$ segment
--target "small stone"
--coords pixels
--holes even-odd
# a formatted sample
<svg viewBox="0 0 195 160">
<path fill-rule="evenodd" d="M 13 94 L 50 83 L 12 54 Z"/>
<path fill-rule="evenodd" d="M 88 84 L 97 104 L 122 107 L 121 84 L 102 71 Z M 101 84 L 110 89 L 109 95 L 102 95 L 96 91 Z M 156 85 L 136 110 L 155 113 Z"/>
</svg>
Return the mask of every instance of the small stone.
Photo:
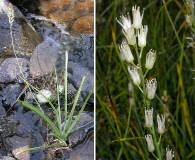
<svg viewBox="0 0 195 160">
<path fill-rule="evenodd" d="M 42 89 L 40 92 L 40 93 L 37 94 L 36 96 L 39 103 L 47 103 L 48 101 L 47 99 L 51 99 L 52 92 L 48 90 Z M 42 94 L 45 96 L 45 97 L 42 96 Z M 45 97 L 47 98 L 46 100 Z"/>
<path fill-rule="evenodd" d="M 9 84 L 5 89 L 3 92 L 4 92 L 3 98 L 4 102 L 5 105 L 10 106 L 18 97 L 22 90 L 19 84 Z"/>
<path fill-rule="evenodd" d="M 0 67 L 0 83 L 8 83 L 13 82 L 18 80 L 16 79 L 22 75 L 20 69 L 21 68 L 22 69 L 22 73 L 28 72 L 28 61 L 24 58 L 9 58 L 2 62 L 2 63 Z M 28 76 L 28 74 L 26 74 L 24 75 Z M 19 66 L 20 64 L 20 67 Z"/>
<path fill-rule="evenodd" d="M 22 151 L 31 147 L 31 141 L 30 137 L 24 138 L 17 136 L 12 136 L 14 137 L 10 137 L 6 138 L 6 142 L 11 146 L 12 146 L 12 153 L 14 156 L 15 157 L 18 159 L 23 160 L 30 160 L 30 152 L 26 152 L 18 154 L 18 152 Z"/>
</svg>

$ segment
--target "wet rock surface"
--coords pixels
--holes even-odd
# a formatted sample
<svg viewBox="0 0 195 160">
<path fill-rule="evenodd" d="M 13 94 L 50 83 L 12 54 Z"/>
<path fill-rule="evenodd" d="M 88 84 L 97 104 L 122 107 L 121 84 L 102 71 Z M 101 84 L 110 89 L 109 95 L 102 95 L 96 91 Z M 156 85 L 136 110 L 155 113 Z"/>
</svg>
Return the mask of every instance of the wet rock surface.
<svg viewBox="0 0 195 160">
<path fill-rule="evenodd" d="M 11 44 L 9 25 L 7 16 L 8 12 L 8 0 L 0 0 L 0 27 L 1 31 L 0 44 L 0 159 L 13 160 L 11 159 L 40 160 L 48 155 L 48 150 L 42 150 L 32 151 L 29 155 L 28 151 L 24 154 L 18 155 L 16 153 L 24 148 L 42 146 L 47 140 L 47 134 L 49 131 L 46 125 L 38 115 L 24 108 L 17 102 L 17 98 L 24 100 L 28 99 L 34 105 L 34 99 L 28 97 L 29 90 L 25 90 L 25 84 L 21 76 L 25 77 L 29 83 L 34 84 L 39 83 L 39 89 L 52 89 L 52 85 L 55 88 L 53 72 L 55 67 L 59 74 L 63 75 L 64 63 L 64 54 L 67 49 L 69 54 L 68 71 L 68 100 L 72 102 L 80 84 L 82 77 L 86 75 L 86 78 L 77 107 L 79 110 L 90 90 L 94 88 L 94 53 L 94 36 L 91 34 L 85 34 L 80 35 L 76 34 L 68 33 L 66 29 L 67 23 L 58 23 L 55 18 L 59 18 L 65 10 L 70 11 L 74 8 L 81 16 L 76 18 L 72 13 L 73 19 L 66 21 L 72 26 L 73 22 L 83 16 L 88 16 L 89 12 L 93 12 L 93 0 L 77 1 L 73 1 L 72 8 L 66 8 L 65 3 L 70 3 L 67 1 L 57 1 L 63 4 L 60 9 L 56 1 L 42 1 L 42 4 L 37 1 L 19 1 L 21 0 L 14 1 L 15 4 L 23 7 L 25 3 L 33 2 L 38 5 L 43 5 L 41 12 L 45 12 L 47 17 L 42 16 L 29 13 L 25 13 L 25 18 L 18 8 L 14 6 L 14 12 L 15 16 L 13 24 L 14 45 L 16 50 L 17 56 L 22 58 L 16 59 L 13 55 Z M 85 112 L 69 136 L 69 141 L 74 144 L 73 151 L 67 152 L 68 156 L 63 156 L 64 159 L 76 157 L 71 155 L 77 150 L 77 145 L 82 146 L 83 144 L 84 150 L 78 152 L 85 153 L 80 158 L 88 156 L 93 159 L 93 153 L 92 142 L 86 141 L 93 131 L 93 119 L 89 112 Z M 88 111 L 93 111 L 94 96 L 92 96 L 87 105 Z M 51 110 L 47 104 L 40 106 L 51 115 Z M 59 159 L 54 154 L 51 159 Z M 35 9 L 38 9 L 36 5 L 32 5 Z M 51 8 L 43 8 L 48 5 Z M 51 7 L 53 2 L 54 9 Z M 81 31 L 84 33 L 88 32 Z M 56 14 L 56 16 L 51 17 Z"/>
</svg>

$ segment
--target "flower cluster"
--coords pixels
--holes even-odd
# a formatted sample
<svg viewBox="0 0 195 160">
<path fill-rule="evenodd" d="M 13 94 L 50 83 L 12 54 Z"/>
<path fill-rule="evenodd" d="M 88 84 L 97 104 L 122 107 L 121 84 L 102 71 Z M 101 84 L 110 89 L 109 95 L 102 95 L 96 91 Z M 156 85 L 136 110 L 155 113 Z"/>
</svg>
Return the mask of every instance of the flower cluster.
<svg viewBox="0 0 195 160">
<path fill-rule="evenodd" d="M 144 12 L 140 13 L 140 7 L 134 6 L 132 8 L 132 15 L 133 19 L 131 20 L 130 14 L 120 16 L 120 20 L 116 19 L 118 23 L 122 26 L 122 32 L 126 38 L 126 41 L 119 45 L 118 46 L 122 59 L 126 61 L 128 64 L 127 68 L 131 78 L 134 84 L 140 89 L 144 96 L 144 105 L 147 105 L 147 108 L 150 108 L 150 103 L 152 99 L 154 99 L 156 93 L 157 87 L 157 82 L 156 78 L 150 79 L 145 82 L 145 78 L 149 70 L 153 69 L 156 58 L 156 51 L 152 50 L 152 49 L 146 54 L 145 59 L 145 68 L 142 68 L 142 54 L 143 50 L 147 43 L 147 39 L 148 27 L 147 25 L 143 25 L 142 23 Z M 158 131 L 160 135 L 159 142 L 152 137 L 156 137 L 154 128 L 153 115 L 153 108 L 149 109 L 149 110 L 145 108 L 145 125 L 151 132 L 151 134 L 144 135 L 148 146 L 148 151 L 153 153 L 153 152 L 159 144 L 161 139 L 162 134 L 165 132 L 165 115 L 157 115 Z M 167 150 L 167 160 L 172 159 L 173 155 L 172 151 Z M 131 48 L 134 48 L 136 55 L 135 58 Z M 135 64 L 135 60 L 137 63 L 139 64 Z M 137 61 L 135 59 L 137 56 Z M 144 72 L 145 69 L 145 74 Z"/>
<path fill-rule="evenodd" d="M 135 65 L 134 62 L 134 56 L 131 50 L 131 45 L 135 48 L 139 47 L 141 49 L 141 53 L 136 57 L 141 58 L 143 48 L 146 46 L 147 39 L 148 27 L 147 25 L 142 25 L 142 21 L 144 13 L 144 10 L 141 15 L 140 11 L 140 7 L 134 6 L 132 8 L 133 22 L 129 13 L 126 14 L 128 15 L 122 15 L 119 20 L 117 19 L 116 19 L 118 23 L 122 26 L 122 31 L 124 35 L 126 38 L 126 42 L 122 42 L 122 44 L 118 45 L 118 46 L 122 59 L 129 63 L 128 70 L 130 74 L 132 80 L 134 84 L 138 86 L 141 91 L 143 92 L 144 91 L 140 88 L 140 84 L 143 83 L 141 80 L 140 76 L 144 76 L 140 74 L 140 69 L 141 65 L 139 64 Z M 153 68 L 156 58 L 156 53 L 154 50 L 150 50 L 146 55 L 146 62 L 145 67 L 147 71 Z M 149 101 L 150 100 L 154 98 L 155 93 L 157 86 L 157 81 L 155 80 L 156 81 L 147 82 L 146 85 L 147 93 Z"/>
</svg>

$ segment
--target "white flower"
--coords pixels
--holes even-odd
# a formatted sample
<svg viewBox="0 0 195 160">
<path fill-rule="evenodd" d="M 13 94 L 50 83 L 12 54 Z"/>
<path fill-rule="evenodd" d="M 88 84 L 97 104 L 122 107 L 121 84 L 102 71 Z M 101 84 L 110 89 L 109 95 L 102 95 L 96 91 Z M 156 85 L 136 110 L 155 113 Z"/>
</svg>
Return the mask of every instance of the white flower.
<svg viewBox="0 0 195 160">
<path fill-rule="evenodd" d="M 120 45 L 118 45 L 121 55 L 125 58 L 126 61 L 131 63 L 132 61 L 133 63 L 134 58 L 132 54 L 129 46 L 126 42 L 122 42 L 122 44 Z"/>
<path fill-rule="evenodd" d="M 155 93 L 157 88 L 157 83 L 156 78 L 151 79 L 153 80 L 146 80 L 146 90 L 148 99 L 150 99 L 150 100 L 154 98 L 155 97 Z"/>
<path fill-rule="evenodd" d="M 169 150 L 169 146 L 167 149 L 166 147 L 166 160 L 172 160 L 172 159 L 174 156 L 174 151 L 171 150 L 173 149 Z"/>
<path fill-rule="evenodd" d="M 145 26 L 142 26 L 138 32 L 138 43 L 139 47 L 144 48 L 146 45 L 146 39 L 148 30 L 148 26 L 147 25 L 143 25 Z"/>
<path fill-rule="evenodd" d="M 147 54 L 146 57 L 146 62 L 145 67 L 148 69 L 152 69 L 154 65 L 156 58 L 156 52 L 155 51 L 151 49 Z"/>
<path fill-rule="evenodd" d="M 133 27 L 129 27 L 131 28 L 127 28 L 126 30 L 123 29 L 122 31 L 125 36 L 127 40 L 129 45 L 133 45 L 133 47 L 136 43 L 136 38 L 135 31 Z"/>
<path fill-rule="evenodd" d="M 138 86 L 140 85 L 141 81 L 140 76 L 137 69 L 138 68 L 132 67 L 132 70 L 130 66 L 128 66 L 128 70 L 130 74 L 134 84 Z"/>
<path fill-rule="evenodd" d="M 36 96 L 39 103 L 45 103 L 48 102 L 47 99 L 50 99 L 52 94 L 51 91 L 48 90 L 45 90 L 45 89 L 40 90 L 40 92 Z M 42 96 L 43 94 L 45 97 Z M 46 99 L 46 98 L 48 98 Z M 46 98 L 45 97 L 46 97 Z"/>
<path fill-rule="evenodd" d="M 121 21 L 120 21 L 116 18 L 117 21 L 122 27 L 123 28 L 122 31 L 126 38 L 130 46 L 131 45 L 135 45 L 136 43 L 136 37 L 134 29 L 132 25 L 131 20 L 129 13 L 126 14 L 128 15 L 123 16 L 125 15 L 120 16 Z"/>
<path fill-rule="evenodd" d="M 140 7 L 138 6 L 139 7 L 134 6 L 132 7 L 133 21 L 133 26 L 136 30 L 137 29 L 141 28 L 142 24 L 143 14 L 144 16 L 144 10 L 141 16 L 140 11 Z"/>
<path fill-rule="evenodd" d="M 147 143 L 149 152 L 153 152 L 154 150 L 154 146 L 153 142 L 152 135 L 148 134 L 146 135 L 145 136 Z"/>
<path fill-rule="evenodd" d="M 129 28 L 131 28 L 132 24 L 131 23 L 131 19 L 129 13 L 126 14 L 128 15 L 123 16 L 125 15 L 120 16 L 121 21 L 120 21 L 116 18 L 117 21 L 122 27 L 125 31 Z"/>
<path fill-rule="evenodd" d="M 158 132 L 159 134 L 163 134 L 165 131 L 165 115 L 161 115 L 161 118 L 158 113 L 157 118 L 158 128 Z"/>
<path fill-rule="evenodd" d="M 153 127 L 153 108 L 149 109 L 151 110 L 146 110 L 146 107 L 145 109 L 145 123 L 146 127 L 150 128 Z"/>
</svg>

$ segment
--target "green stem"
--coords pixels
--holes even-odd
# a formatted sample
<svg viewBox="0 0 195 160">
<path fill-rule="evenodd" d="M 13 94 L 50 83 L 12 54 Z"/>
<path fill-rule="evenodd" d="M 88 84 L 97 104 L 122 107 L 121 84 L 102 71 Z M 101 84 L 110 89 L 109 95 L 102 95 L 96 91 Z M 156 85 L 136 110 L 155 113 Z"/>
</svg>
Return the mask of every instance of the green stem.
<svg viewBox="0 0 195 160">
<path fill-rule="evenodd" d="M 142 68 L 141 59 L 139 55 L 138 48 L 139 47 L 135 46 L 134 45 L 136 53 L 138 61 L 139 68 L 139 72 L 141 80 L 143 91 L 142 89 L 143 93 L 142 91 L 143 94 L 144 104 L 145 107 L 146 103 L 146 90 L 144 76 Z M 142 54 L 143 48 L 141 48 L 140 55 Z M 148 107 L 147 108 L 148 110 Z"/>
<path fill-rule="evenodd" d="M 157 138 L 155 133 L 154 126 L 150 129 L 153 139 L 153 141 L 156 151 L 157 155 L 159 160 L 162 160 L 160 149 L 158 142 L 157 143 Z"/>
<path fill-rule="evenodd" d="M 160 134 L 160 139 L 159 137 L 158 146 L 160 144 L 162 136 L 162 134 Z"/>
</svg>

